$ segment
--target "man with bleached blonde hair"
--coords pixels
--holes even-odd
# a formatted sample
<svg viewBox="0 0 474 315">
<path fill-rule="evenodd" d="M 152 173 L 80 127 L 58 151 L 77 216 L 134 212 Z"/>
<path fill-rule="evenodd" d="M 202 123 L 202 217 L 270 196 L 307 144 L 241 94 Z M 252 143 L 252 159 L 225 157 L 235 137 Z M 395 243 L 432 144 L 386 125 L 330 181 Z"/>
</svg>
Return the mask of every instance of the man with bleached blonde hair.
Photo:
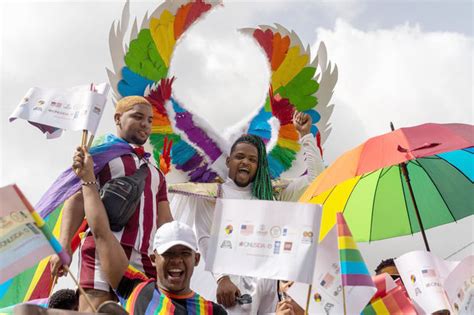
<svg viewBox="0 0 474 315">
<path fill-rule="evenodd" d="M 133 175 L 142 165 L 146 165 L 147 172 L 144 189 L 137 207 L 130 219 L 122 229 L 113 233 L 123 248 L 131 265 L 144 273 L 149 277 L 156 278 L 156 271 L 148 255 L 152 251 L 153 237 L 158 227 L 165 223 L 173 220 L 171 214 L 167 197 L 167 189 L 164 175 L 160 170 L 149 162 L 150 154 L 144 152 L 143 146 L 150 136 L 153 116 L 152 105 L 142 96 L 129 96 L 121 99 L 116 105 L 114 117 L 117 136 L 107 134 L 106 141 L 110 142 L 111 151 L 116 146 L 120 146 L 126 153 L 109 160 L 101 170 L 96 173 L 96 180 L 89 182 L 82 182 L 82 185 L 97 185 L 99 188 L 112 179 L 120 177 Z M 80 258 L 79 281 L 96 307 L 105 301 L 116 298 L 103 274 L 92 233 L 89 229 L 82 241 L 80 251 Z M 84 218 L 84 204 L 82 192 L 81 189 L 65 202 L 59 240 L 63 247 L 71 253 L 71 240 Z M 52 274 L 64 275 L 64 271 L 58 256 L 52 256 Z M 92 311 L 86 302 L 85 297 L 81 295 L 79 299 L 79 311 L 85 312 Z M 93 155 L 94 161 L 97 167 L 97 160 Z"/>
</svg>

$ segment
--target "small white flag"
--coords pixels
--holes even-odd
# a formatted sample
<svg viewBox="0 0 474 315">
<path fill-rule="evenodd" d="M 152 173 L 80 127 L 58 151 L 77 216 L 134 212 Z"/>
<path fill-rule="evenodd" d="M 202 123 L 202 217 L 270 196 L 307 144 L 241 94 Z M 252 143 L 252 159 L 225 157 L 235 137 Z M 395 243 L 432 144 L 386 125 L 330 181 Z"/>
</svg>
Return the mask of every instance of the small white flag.
<svg viewBox="0 0 474 315">
<path fill-rule="evenodd" d="M 9 118 L 10 122 L 18 118 L 26 120 L 46 134 L 47 138 L 57 138 L 62 134 L 62 130 L 88 130 L 91 134 L 95 134 L 106 104 L 109 87 L 108 83 L 103 83 L 96 86 L 94 91 L 91 91 L 90 85 L 86 85 L 65 89 L 41 88 L 35 87 L 30 89 L 12 114 Z"/>
</svg>

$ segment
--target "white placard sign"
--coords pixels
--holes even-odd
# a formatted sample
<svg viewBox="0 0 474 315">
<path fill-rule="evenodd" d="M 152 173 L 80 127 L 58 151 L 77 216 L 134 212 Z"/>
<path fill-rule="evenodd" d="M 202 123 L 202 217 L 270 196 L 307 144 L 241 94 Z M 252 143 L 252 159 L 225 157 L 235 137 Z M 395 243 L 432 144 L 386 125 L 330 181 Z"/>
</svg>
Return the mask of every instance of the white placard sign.
<svg viewBox="0 0 474 315">
<path fill-rule="evenodd" d="M 444 282 L 444 286 L 449 299 L 451 303 L 454 314 L 474 314 L 474 256 L 470 255 L 462 260 L 449 275 Z"/>
<path fill-rule="evenodd" d="M 211 236 L 209 241 L 208 258 L 206 265 L 206 270 L 218 273 L 252 276 L 262 278 L 292 280 L 305 283 L 311 283 L 315 265 L 317 245 L 321 216 L 321 209 L 320 205 L 302 203 L 275 201 L 218 199 L 216 205 Z"/>
<path fill-rule="evenodd" d="M 25 96 L 9 118 L 10 122 L 18 118 L 25 119 L 32 123 L 46 133 L 48 138 L 55 138 L 60 136 L 63 129 L 68 130 L 87 130 L 95 134 L 106 104 L 109 87 L 108 83 L 103 83 L 96 86 L 94 91 L 90 91 L 90 85 L 80 86 L 68 89 L 40 88 L 36 87 L 29 89 Z"/>
<path fill-rule="evenodd" d="M 447 276 L 454 268 L 458 262 L 454 262 L 444 261 L 429 252 L 423 251 L 414 251 L 405 254 L 396 259 L 395 263 L 407 291 L 410 297 L 424 312 L 431 313 L 442 310 L 447 310 L 451 311 L 451 307 L 443 287 L 444 280 Z"/>
</svg>

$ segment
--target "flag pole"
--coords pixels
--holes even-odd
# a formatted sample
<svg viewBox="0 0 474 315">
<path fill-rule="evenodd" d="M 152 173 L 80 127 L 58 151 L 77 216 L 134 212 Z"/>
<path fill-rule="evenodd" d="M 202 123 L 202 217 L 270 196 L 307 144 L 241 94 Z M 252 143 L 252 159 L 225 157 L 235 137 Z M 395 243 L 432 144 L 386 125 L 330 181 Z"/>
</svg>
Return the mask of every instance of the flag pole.
<svg viewBox="0 0 474 315">
<path fill-rule="evenodd" d="M 81 147 L 85 147 L 87 143 L 88 131 L 89 130 L 84 129 L 82 134 Z"/>
<path fill-rule="evenodd" d="M 307 298 L 305 310 L 305 315 L 308 315 L 309 313 L 309 307 L 311 295 L 312 288 L 312 284 L 310 284 L 308 288 Z"/>
<path fill-rule="evenodd" d="M 343 283 L 342 285 L 342 289 L 343 303 L 344 315 L 348 314 L 347 313 L 346 306 L 345 289 Z"/>
<path fill-rule="evenodd" d="M 96 312 L 97 314 L 97 310 L 94 306 L 92 302 L 85 291 L 84 290 L 80 285 L 77 280 L 72 273 L 67 265 L 63 265 L 63 267 L 68 273 L 71 277 L 77 286 L 81 294 L 85 297 L 86 301 L 89 305 L 95 314 Z"/>
</svg>

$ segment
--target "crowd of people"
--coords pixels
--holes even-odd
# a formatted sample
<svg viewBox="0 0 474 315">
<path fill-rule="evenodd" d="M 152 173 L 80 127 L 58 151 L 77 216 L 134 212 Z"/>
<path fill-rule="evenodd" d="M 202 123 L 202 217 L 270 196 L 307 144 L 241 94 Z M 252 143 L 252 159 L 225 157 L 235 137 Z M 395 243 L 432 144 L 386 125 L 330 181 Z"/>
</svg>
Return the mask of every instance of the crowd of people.
<svg viewBox="0 0 474 315">
<path fill-rule="evenodd" d="M 74 154 L 72 168 L 82 182 L 82 188 L 64 203 L 59 242 L 71 254 L 71 239 L 86 216 L 89 228 L 81 242 L 80 255 L 79 282 L 85 293 L 62 291 L 62 295 L 78 303 L 69 303 L 66 308 L 59 304 L 52 307 L 74 309 L 83 312 L 92 312 L 102 305 L 119 304 L 130 314 L 195 314 L 197 309 L 203 314 L 264 314 L 275 313 L 281 315 L 302 314 L 304 310 L 284 293 L 285 283 L 274 280 L 232 275 L 214 274 L 217 285 L 216 303 L 207 300 L 191 289 L 190 282 L 194 269 L 206 255 L 216 200 L 195 197 L 187 204 L 195 209 L 195 231 L 189 226 L 173 219 L 167 195 L 166 179 L 162 172 L 150 162 L 142 147 L 150 136 L 153 116 L 152 106 L 144 97 L 130 96 L 122 99 L 117 103 L 114 116 L 117 132 L 116 137 L 133 147 L 133 152 L 111 159 L 99 173 L 95 175 L 93 158 L 85 147 L 78 147 Z M 307 173 L 277 192 L 272 187 L 264 142 L 257 136 L 245 134 L 238 138 L 232 146 L 226 161 L 228 176 L 220 186 L 218 197 L 223 198 L 297 201 L 306 188 L 324 168 L 321 156 L 310 130 L 312 124 L 311 116 L 297 111 L 293 118 L 294 127 L 298 131 L 306 165 Z M 100 195 L 100 188 L 112 179 L 135 174 L 140 169 L 146 169 L 145 184 L 134 213 L 121 229 L 111 229 L 110 217 Z M 53 275 L 64 276 L 64 269 L 58 256 L 52 256 L 51 261 Z"/>
</svg>

